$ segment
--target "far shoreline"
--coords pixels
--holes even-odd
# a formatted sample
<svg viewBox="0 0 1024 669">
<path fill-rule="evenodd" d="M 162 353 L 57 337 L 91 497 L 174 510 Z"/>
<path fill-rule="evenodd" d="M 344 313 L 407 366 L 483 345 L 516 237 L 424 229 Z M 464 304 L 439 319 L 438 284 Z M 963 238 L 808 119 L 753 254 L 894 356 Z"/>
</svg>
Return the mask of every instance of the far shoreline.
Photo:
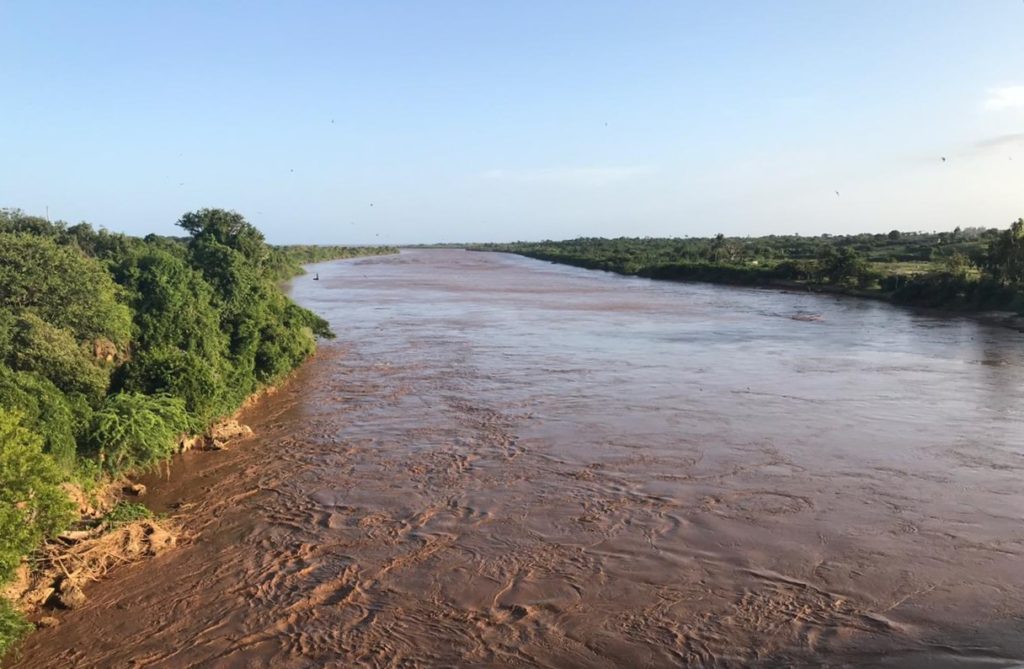
<svg viewBox="0 0 1024 669">
<path fill-rule="evenodd" d="M 563 265 L 591 271 L 597 271 L 620 276 L 641 278 L 659 282 L 688 283 L 776 291 L 801 294 L 807 293 L 865 299 L 886 303 L 898 308 L 917 311 L 944 318 L 962 317 L 994 326 L 1012 329 L 1024 334 L 1024 315 L 1010 310 L 990 310 L 978 309 L 965 305 L 960 308 L 945 306 L 933 306 L 894 299 L 891 292 L 846 287 L 834 285 L 783 279 L 761 278 L 748 282 L 744 281 L 712 280 L 708 278 L 660 277 L 647 272 L 625 272 L 585 265 L 568 261 L 562 261 L 509 250 L 478 249 L 467 246 L 460 248 L 472 252 L 506 253 L 556 265 Z"/>
</svg>

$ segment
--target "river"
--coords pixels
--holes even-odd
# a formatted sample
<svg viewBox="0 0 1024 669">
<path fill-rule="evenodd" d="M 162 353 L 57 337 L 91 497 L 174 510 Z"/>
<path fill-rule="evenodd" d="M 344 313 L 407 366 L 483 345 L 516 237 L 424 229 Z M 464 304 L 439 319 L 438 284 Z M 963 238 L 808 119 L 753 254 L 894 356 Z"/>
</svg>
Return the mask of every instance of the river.
<svg viewBox="0 0 1024 669">
<path fill-rule="evenodd" d="M 61 625 L 32 635 L 15 667 L 479 667 L 1014 666 L 1024 659 L 1024 336 L 1012 330 L 850 298 L 628 278 L 506 255 L 454 250 L 411 250 L 392 256 L 320 264 L 289 287 L 296 300 L 326 317 L 338 334 L 286 385 L 245 414 L 258 435 L 224 452 L 184 454 L 166 476 L 150 478 L 149 503 L 180 518 L 189 536 L 180 548 L 88 586 L 86 607 L 60 614 Z"/>
</svg>

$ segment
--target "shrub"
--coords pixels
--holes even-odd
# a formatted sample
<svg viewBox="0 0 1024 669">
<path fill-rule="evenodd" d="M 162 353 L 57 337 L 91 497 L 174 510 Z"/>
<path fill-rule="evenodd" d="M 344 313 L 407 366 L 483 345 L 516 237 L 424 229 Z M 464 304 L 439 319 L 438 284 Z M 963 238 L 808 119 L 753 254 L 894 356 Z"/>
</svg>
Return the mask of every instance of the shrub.
<svg viewBox="0 0 1024 669">
<path fill-rule="evenodd" d="M 89 441 L 101 464 L 107 471 L 116 472 L 127 469 L 151 467 L 170 457 L 174 452 L 175 437 L 192 426 L 182 399 L 164 395 L 150 396 L 134 393 L 118 393 L 107 398 L 102 407 L 94 413 Z"/>
<path fill-rule="evenodd" d="M 13 371 L 0 364 L 0 406 L 20 413 L 22 426 L 41 438 L 44 452 L 48 453 L 66 471 L 74 465 L 78 432 L 89 419 L 90 410 L 84 401 L 78 401 L 65 395 L 50 381 L 34 373 Z"/>
<path fill-rule="evenodd" d="M 172 347 L 195 352 L 210 360 L 223 354 L 227 345 L 220 331 L 220 317 L 213 305 L 213 291 L 200 273 L 189 266 L 183 258 L 161 248 L 146 248 L 123 259 L 113 268 L 115 279 L 126 289 L 133 312 L 136 331 L 134 342 L 136 349 L 141 350 L 160 347 Z"/>
<path fill-rule="evenodd" d="M 169 347 L 141 351 L 136 357 L 121 369 L 120 386 L 123 391 L 138 392 L 150 395 L 159 394 L 169 395 L 183 400 L 186 410 L 201 423 L 207 422 L 233 409 L 225 400 L 225 380 L 226 362 L 218 358 L 213 360 L 205 359 L 196 353 Z"/>
<path fill-rule="evenodd" d="M 38 316 L 29 312 L 20 317 L 15 324 L 7 362 L 12 369 L 37 373 L 50 381 L 63 392 L 82 394 L 92 402 L 98 403 L 106 393 L 109 384 L 110 370 L 98 364 L 89 352 L 76 342 L 70 330 L 59 328 L 44 321 Z"/>
<path fill-rule="evenodd" d="M 153 519 L 154 515 L 146 506 L 142 504 L 122 501 L 117 504 L 102 519 L 111 529 L 121 525 L 141 520 Z"/>
<path fill-rule="evenodd" d="M 130 331 L 130 312 L 119 300 L 119 291 L 105 267 L 99 261 L 87 257 L 75 246 L 59 246 L 53 239 L 22 234 L 0 233 L 0 306 L 18 317 L 28 310 L 56 327 L 70 330 L 75 340 L 82 342 L 104 337 L 120 346 L 127 342 Z"/>
<path fill-rule="evenodd" d="M 22 426 L 19 415 L 0 408 L 0 583 L 10 579 L 24 555 L 30 552 L 46 537 L 61 531 L 72 521 L 74 512 L 72 503 L 60 486 L 63 474 L 51 458 L 42 451 L 42 439 Z"/>
<path fill-rule="evenodd" d="M 0 598 L 0 658 L 34 628 L 6 599 Z"/>
</svg>

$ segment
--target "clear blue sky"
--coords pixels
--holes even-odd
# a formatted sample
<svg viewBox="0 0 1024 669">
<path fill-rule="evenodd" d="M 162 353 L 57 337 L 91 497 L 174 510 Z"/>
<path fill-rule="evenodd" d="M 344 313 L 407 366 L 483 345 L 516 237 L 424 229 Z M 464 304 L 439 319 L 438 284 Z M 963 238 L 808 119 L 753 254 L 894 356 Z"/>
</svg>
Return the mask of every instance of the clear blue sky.
<svg viewBox="0 0 1024 669">
<path fill-rule="evenodd" d="M 0 3 L 0 205 L 122 231 L 171 233 L 182 212 L 208 206 L 236 209 L 276 242 L 375 243 L 563 238 L 584 235 L 810 234 L 1006 225 L 1024 214 L 1024 4 L 1019 0 L 628 2 L 51 2 L 41 0 Z"/>
</svg>

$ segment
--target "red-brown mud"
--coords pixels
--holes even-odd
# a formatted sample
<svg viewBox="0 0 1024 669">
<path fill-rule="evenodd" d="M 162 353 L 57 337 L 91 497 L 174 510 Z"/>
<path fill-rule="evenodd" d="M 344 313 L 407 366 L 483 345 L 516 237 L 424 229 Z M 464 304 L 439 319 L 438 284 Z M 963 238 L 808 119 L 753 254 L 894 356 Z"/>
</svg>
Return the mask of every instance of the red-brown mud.
<svg viewBox="0 0 1024 669">
<path fill-rule="evenodd" d="M 327 317 L 339 334 L 282 389 L 246 414 L 257 435 L 222 453 L 189 453 L 175 461 L 169 480 L 146 480 L 152 505 L 177 515 L 192 538 L 179 548 L 88 587 L 85 607 L 59 614 L 60 626 L 33 634 L 14 667 L 481 667 L 1012 666 L 1024 657 L 1024 347 L 1018 333 L 965 320 L 942 320 L 873 302 L 708 286 L 653 283 L 500 255 L 414 250 L 401 255 L 319 265 L 320 282 L 302 276 L 293 285 L 295 298 Z"/>
</svg>

